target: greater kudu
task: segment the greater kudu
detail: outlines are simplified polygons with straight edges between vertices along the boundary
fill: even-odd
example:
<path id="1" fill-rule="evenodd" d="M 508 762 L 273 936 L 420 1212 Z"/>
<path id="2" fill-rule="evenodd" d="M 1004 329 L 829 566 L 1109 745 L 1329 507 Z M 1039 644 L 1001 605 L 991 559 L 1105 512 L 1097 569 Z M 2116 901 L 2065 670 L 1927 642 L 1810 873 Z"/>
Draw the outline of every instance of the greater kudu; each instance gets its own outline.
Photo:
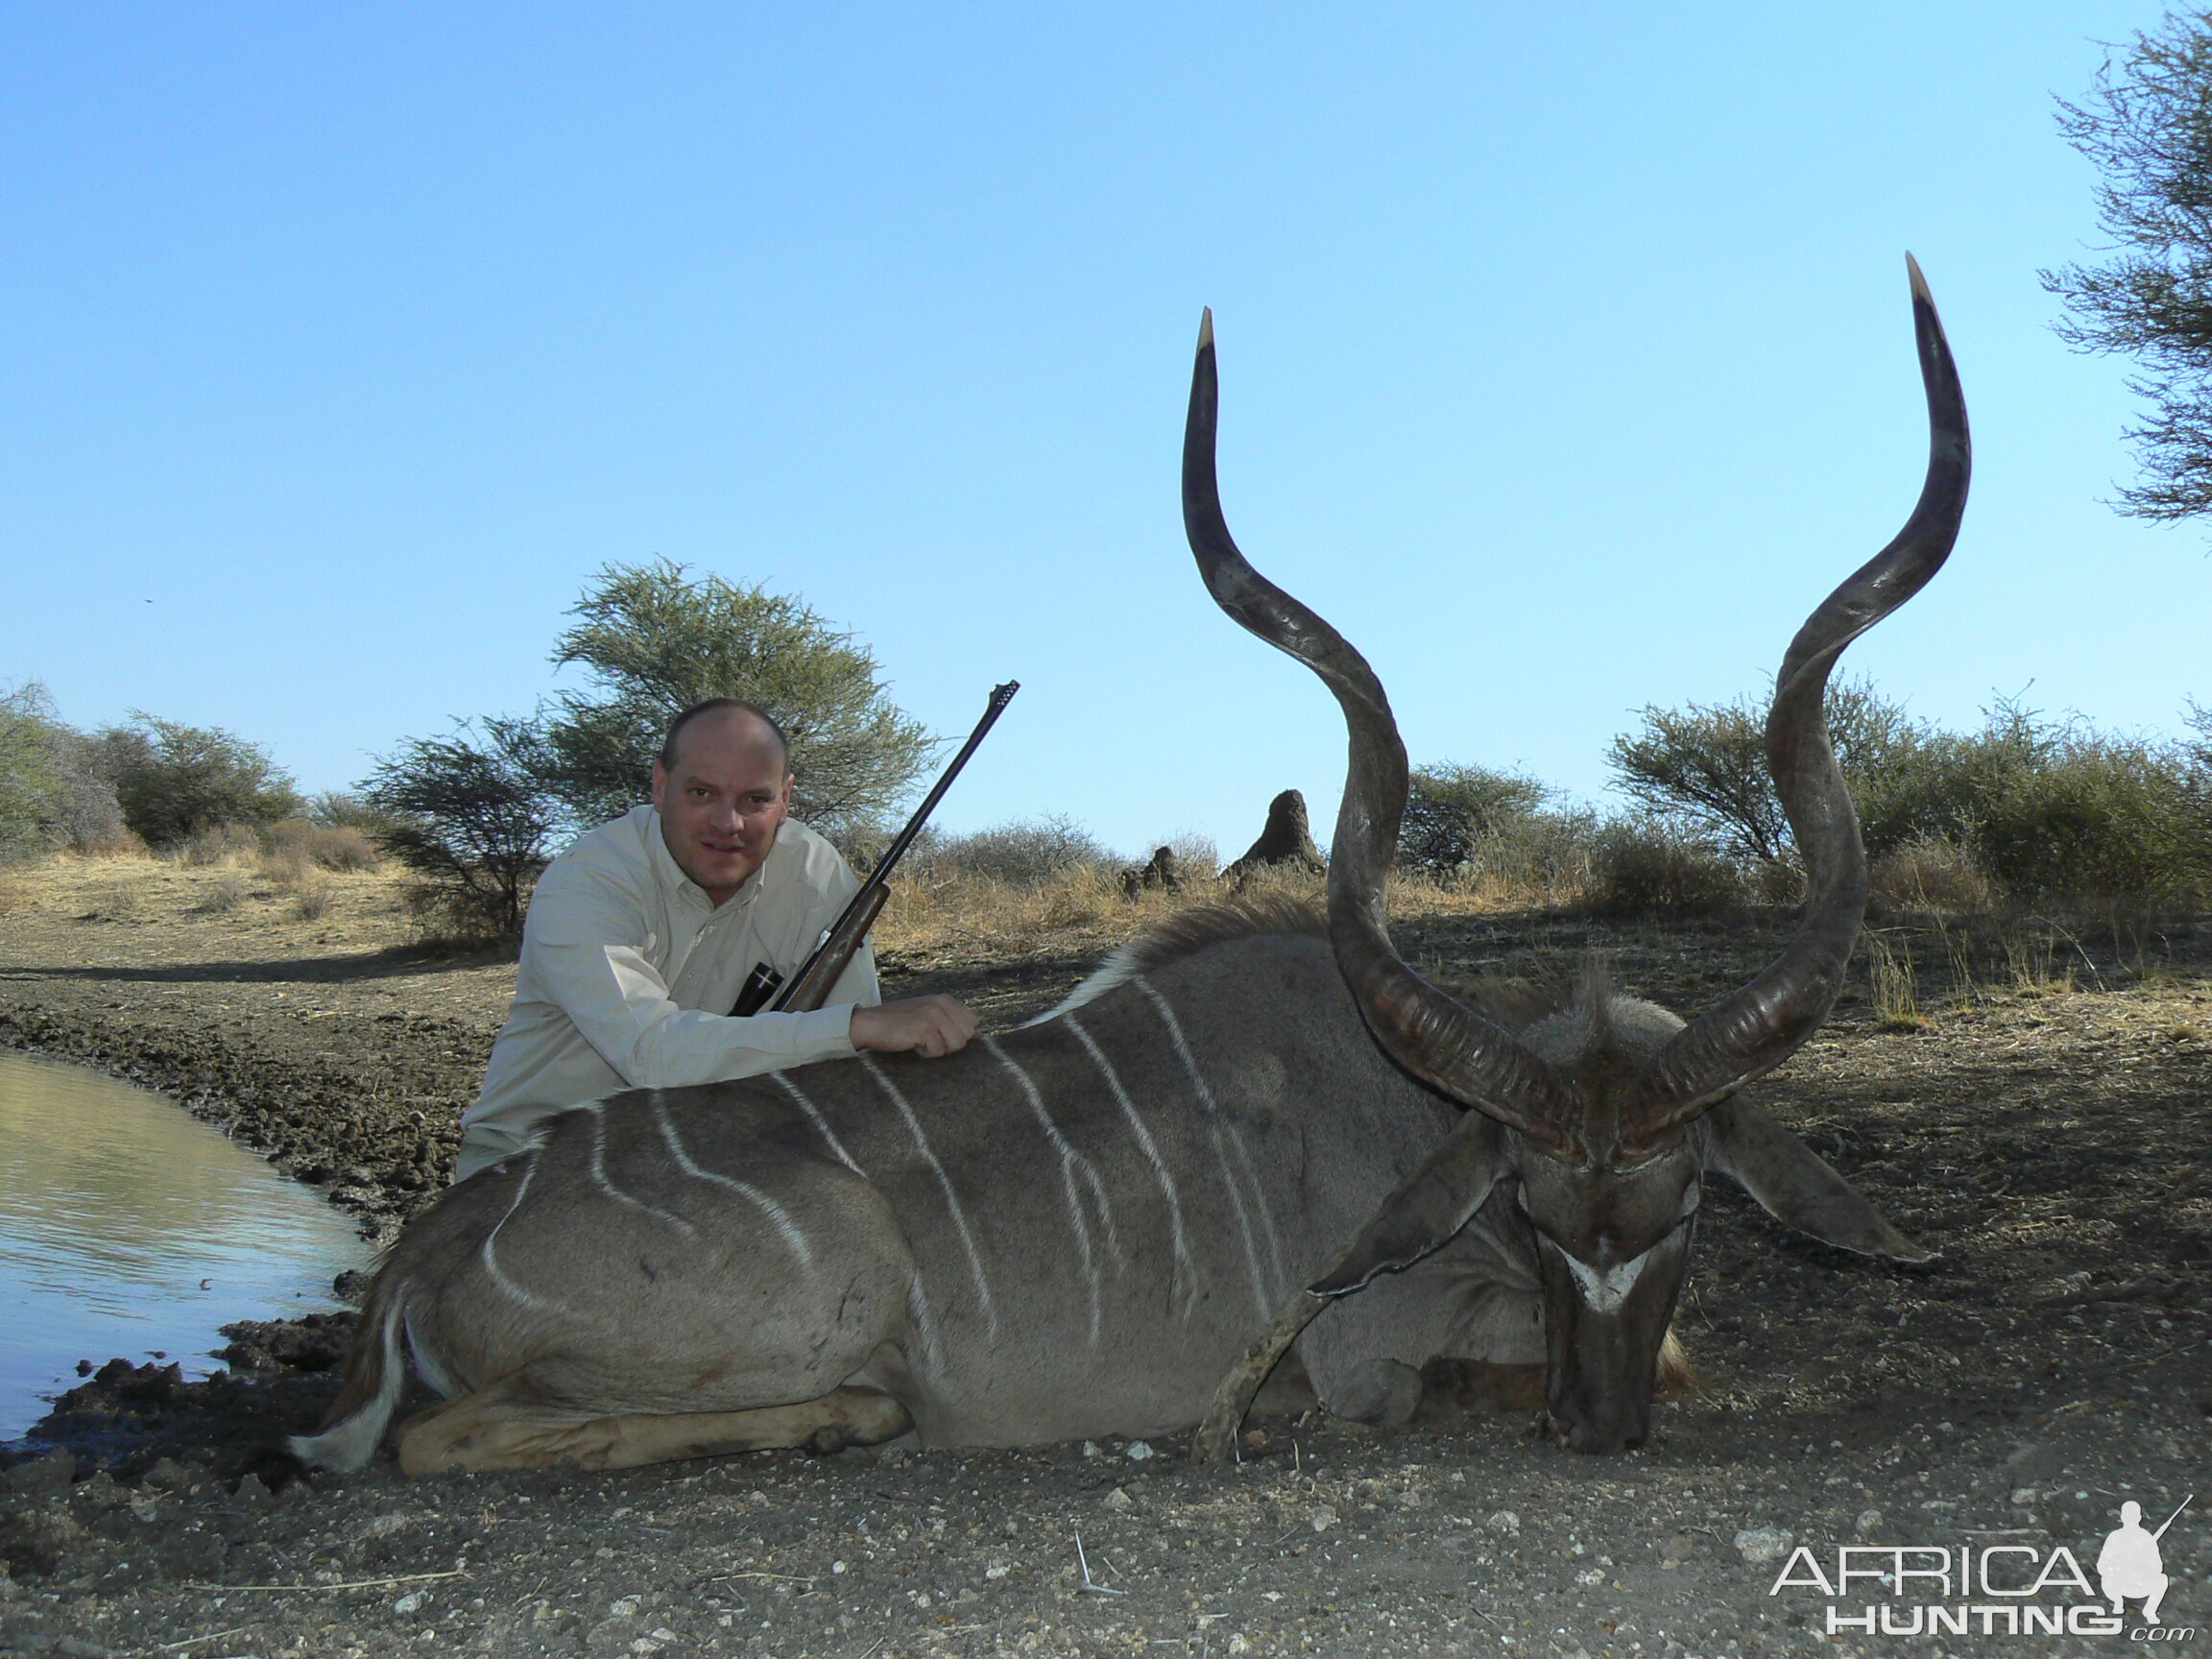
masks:
<path id="1" fill-rule="evenodd" d="M 597 1469 L 774 1446 L 870 1444 L 911 1431 L 926 1444 L 1013 1444 L 1189 1428 L 1225 1372 L 1224 1410 L 1240 1410 L 1258 1378 L 1254 1353 L 1289 1345 L 1322 1406 L 1349 1417 L 1403 1419 L 1420 1397 L 1419 1367 L 1437 1357 L 1550 1370 L 1551 1417 L 1573 1445 L 1617 1447 L 1641 1435 L 1702 1169 L 1726 1168 L 1781 1218 L 1840 1246 L 1911 1258 L 1919 1254 L 1803 1145 L 1732 1093 L 1809 1035 L 1832 998 L 1865 892 L 1855 826 L 1822 732 L 1820 685 L 1842 643 L 1904 599 L 1940 562 L 1964 487 L 1964 425 L 1940 332 L 1915 273 L 1915 305 L 1936 434 L 1928 492 L 1909 532 L 1816 612 L 1787 664 L 1769 744 L 1814 878 L 1802 936 L 1768 973 L 1684 1032 L 1671 1015 L 1588 986 L 1553 1006 L 1454 1000 L 1400 964 L 1382 930 L 1382 881 L 1407 780 L 1381 686 L 1332 630 L 1260 579 L 1230 545 L 1213 492 L 1214 362 L 1210 329 L 1200 344 L 1184 475 L 1192 542 L 1217 599 L 1330 677 L 1353 720 L 1353 757 L 1331 882 L 1329 940 L 1314 918 L 1266 902 L 1189 913 L 1120 953 L 1045 1021 L 940 1061 L 867 1057 L 728 1084 L 623 1094 L 554 1118 L 537 1145 L 450 1190 L 406 1231 L 375 1276 L 341 1398 L 323 1432 L 292 1443 L 310 1462 L 356 1468 L 373 1454 L 404 1386 L 403 1342 L 445 1403 L 402 1427 L 403 1468 L 515 1467 L 570 1459 Z"/>
<path id="2" fill-rule="evenodd" d="M 1338 700 L 1349 729 L 1348 778 L 1332 850 L 1330 930 L 1339 966 L 1379 1043 L 1407 1070 L 1471 1111 L 1329 1270 L 1293 1299 L 1223 1382 L 1195 1437 L 1194 1457 L 1219 1456 L 1260 1381 L 1328 1302 L 1420 1261 L 1456 1234 L 1504 1184 L 1532 1231 L 1543 1282 L 1548 1431 L 1572 1449 L 1606 1453 L 1640 1444 L 1647 1431 L 1653 1371 L 1680 1286 L 1705 1169 L 1735 1175 L 1779 1218 L 1838 1246 L 1914 1262 L 1928 1258 L 1741 1092 L 1802 1046 L 1831 1010 L 1863 919 L 1869 882 L 1856 814 L 1828 736 L 1823 699 L 1834 664 L 1850 642 L 1914 595 L 1948 559 L 1963 514 L 1972 462 L 1966 414 L 1954 364 L 1922 273 L 1908 257 L 1931 441 L 1923 492 L 1903 531 L 1815 610 L 1785 653 L 1766 728 L 1767 759 L 1805 865 L 1809 895 L 1796 938 L 1762 974 L 1691 1022 L 1592 983 L 1573 1007 L 1516 1029 L 1421 978 L 1391 949 L 1382 901 L 1407 788 L 1407 758 L 1382 687 L 1362 657 L 1324 620 L 1258 573 L 1236 547 L 1221 511 L 1214 468 L 1217 386 L 1210 314 L 1203 325 L 1185 439 L 1186 531 L 1214 598 L 1240 625 L 1313 668 Z"/>

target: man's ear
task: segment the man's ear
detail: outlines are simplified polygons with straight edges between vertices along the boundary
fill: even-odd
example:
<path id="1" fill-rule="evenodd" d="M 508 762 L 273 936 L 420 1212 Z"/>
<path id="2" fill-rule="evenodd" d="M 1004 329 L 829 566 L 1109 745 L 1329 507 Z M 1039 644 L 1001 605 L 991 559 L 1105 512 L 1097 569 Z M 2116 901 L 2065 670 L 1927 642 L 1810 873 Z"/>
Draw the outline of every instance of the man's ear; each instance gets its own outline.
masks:
<path id="1" fill-rule="evenodd" d="M 652 764 L 650 801 L 657 810 L 661 810 L 667 777 L 665 768 L 661 760 L 656 757 Z"/>
<path id="2" fill-rule="evenodd" d="M 1864 1197 L 1798 1139 L 1749 1099 L 1740 1095 L 1720 1103 L 1706 1116 L 1706 1166 L 1731 1175 L 1768 1213 L 1787 1225 L 1839 1248 L 1912 1262 L 1932 1261 L 1935 1253 L 1915 1244 L 1894 1229 Z"/>

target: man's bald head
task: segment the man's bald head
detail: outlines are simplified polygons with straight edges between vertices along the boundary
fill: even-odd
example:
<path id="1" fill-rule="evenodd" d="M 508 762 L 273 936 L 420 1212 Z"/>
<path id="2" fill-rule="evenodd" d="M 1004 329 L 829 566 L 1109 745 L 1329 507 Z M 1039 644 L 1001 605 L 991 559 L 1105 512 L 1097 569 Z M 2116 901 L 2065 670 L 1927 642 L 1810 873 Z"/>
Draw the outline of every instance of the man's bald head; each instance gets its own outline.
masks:
<path id="1" fill-rule="evenodd" d="M 780 724 L 762 708 L 746 700 L 720 696 L 694 705 L 680 713 L 670 725 L 658 757 L 662 769 L 674 769 L 678 763 L 680 740 L 685 730 L 696 722 L 705 721 L 734 734 L 750 728 L 760 731 L 781 755 L 785 771 L 789 769 L 789 740 Z"/>

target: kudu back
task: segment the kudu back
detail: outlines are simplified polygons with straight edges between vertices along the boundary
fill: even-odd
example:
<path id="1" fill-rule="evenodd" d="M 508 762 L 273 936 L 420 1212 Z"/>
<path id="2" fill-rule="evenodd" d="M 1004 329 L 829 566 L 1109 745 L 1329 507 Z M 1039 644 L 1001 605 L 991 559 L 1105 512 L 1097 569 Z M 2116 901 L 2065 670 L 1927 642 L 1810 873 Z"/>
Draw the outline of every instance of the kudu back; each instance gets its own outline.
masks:
<path id="1" fill-rule="evenodd" d="M 1726 1170 L 1783 1220 L 1847 1249 L 1919 1259 L 1857 1192 L 1738 1092 L 1809 1036 L 1832 998 L 1865 897 L 1856 827 L 1819 724 L 1820 693 L 1787 666 L 1768 742 L 1814 886 L 1803 930 L 1776 966 L 1693 1024 L 1589 980 L 1553 997 L 1451 996 L 1400 962 L 1382 925 L 1382 885 L 1406 794 L 1405 758 L 1379 683 L 1335 632 L 1253 571 L 1230 541 L 1213 490 L 1214 353 L 1209 319 L 1194 377 L 1184 488 L 1193 549 L 1217 602 L 1329 680 L 1351 722 L 1352 762 L 1332 861 L 1328 921 L 1264 899 L 1188 913 L 1115 957 L 1051 1017 L 937 1062 L 869 1056 L 715 1086 L 628 1092 L 551 1118 L 535 1146 L 454 1188 L 407 1229 L 375 1276 L 341 1395 L 322 1433 L 292 1442 L 308 1461 L 351 1469 L 373 1455 L 402 1392 L 408 1360 L 445 1400 L 400 1430 L 406 1471 L 575 1462 L 594 1469 L 784 1445 L 829 1450 L 913 1433 L 926 1445 L 1006 1445 L 1200 1427 L 1199 1453 L 1216 1453 L 1268 1373 L 1299 1368 L 1326 1409 L 1365 1420 L 1404 1420 L 1420 1400 L 1422 1365 L 1439 1358 L 1540 1372 L 1551 1429 L 1574 1448 L 1608 1451 L 1642 1439 L 1704 1170 Z M 1827 601 L 1792 649 L 1823 683 L 1841 643 L 1910 595 L 1949 550 L 1922 522 L 1962 504 L 1964 425 L 1940 332 L 1915 268 L 1914 296 L 1938 454 L 1915 526 Z"/>

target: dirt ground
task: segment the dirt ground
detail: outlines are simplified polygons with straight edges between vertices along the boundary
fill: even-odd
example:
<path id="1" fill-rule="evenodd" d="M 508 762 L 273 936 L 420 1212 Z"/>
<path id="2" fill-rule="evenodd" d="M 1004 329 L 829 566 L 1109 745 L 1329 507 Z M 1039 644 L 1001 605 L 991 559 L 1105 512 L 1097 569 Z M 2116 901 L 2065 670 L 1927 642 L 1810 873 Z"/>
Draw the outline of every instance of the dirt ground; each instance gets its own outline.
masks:
<path id="1" fill-rule="evenodd" d="M 608 1476 L 299 1478 L 265 1448 L 321 1414 L 343 1323 L 233 1330 L 228 1373 L 201 1385 L 118 1360 L 63 1400 L 0 1477 L 0 1653 L 234 1655 L 748 1653 L 851 1656 L 1137 1652 L 1377 1654 L 2092 1653 L 2150 1639 L 2212 1642 L 2212 929 L 2201 923 L 2084 930 L 2020 919 L 1945 929 L 1892 924 L 1881 936 L 1913 962 L 1920 1022 L 1893 985 L 1878 1009 L 1863 970 L 1827 1030 L 1763 1090 L 1765 1100 L 1940 1260 L 1925 1269 L 1870 1263 L 1788 1234 L 1716 1179 L 1677 1325 L 1706 1386 L 1661 1410 L 1653 1445 L 1620 1458 L 1575 1457 L 1531 1438 L 1526 1416 L 1491 1411 L 1381 1432 L 1327 1421 L 1271 1422 L 1235 1468 L 1192 1474 L 1178 1443 L 1078 1445 L 1025 1452 L 765 1455 Z M 410 952 L 391 882 L 373 873 L 337 878 L 329 907 L 310 921 L 283 890 L 238 875 L 128 861 L 73 863 L 0 880 L 0 1040 L 160 1088 L 384 1234 L 435 1191 L 514 978 L 511 963 Z M 1502 971 L 1602 946 L 1625 988 L 1688 1010 L 1754 973 L 1784 936 L 1773 918 L 1661 926 L 1443 911 L 1399 924 L 1401 948 L 1435 971 Z M 1114 938 L 1094 925 L 1011 955 L 983 941 L 884 962 L 894 991 L 951 990 L 1004 1026 L 1050 1003 Z M 2103 1632 L 2059 1561 L 2095 1579 L 2098 1547 L 2132 1499 L 2152 1527 L 2195 1493 L 2165 1537 L 2165 1623 Z M 1827 1595 L 1839 1546 L 1968 1550 L 1987 1584 L 1860 1582 Z M 1881 1607 L 1896 1631 L 1927 1603 L 1964 1608 L 1967 1632 L 1911 1636 L 1829 1623 Z M 2007 1634 L 2007 1619 L 2071 1603 L 2071 1634 Z M 2045 1590 L 2005 1599 L 2024 1561 Z"/>

